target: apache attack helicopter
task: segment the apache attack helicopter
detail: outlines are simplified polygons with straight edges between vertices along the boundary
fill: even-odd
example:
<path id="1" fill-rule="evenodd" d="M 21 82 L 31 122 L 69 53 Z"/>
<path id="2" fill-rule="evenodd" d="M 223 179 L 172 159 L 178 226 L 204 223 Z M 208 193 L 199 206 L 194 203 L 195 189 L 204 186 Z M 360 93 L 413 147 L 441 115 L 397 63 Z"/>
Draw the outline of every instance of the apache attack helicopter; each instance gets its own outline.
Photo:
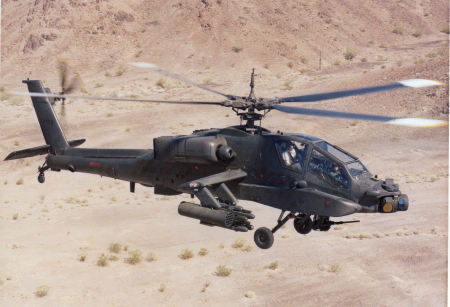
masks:
<path id="1" fill-rule="evenodd" d="M 423 127 L 446 125 L 446 121 L 428 119 L 391 117 L 294 107 L 283 105 L 289 103 L 312 102 L 410 87 L 414 88 L 441 85 L 435 80 L 411 79 L 385 85 L 299 96 L 267 99 L 254 97 L 254 69 L 251 75 L 250 92 L 247 97 L 229 95 L 186 79 L 148 63 L 130 63 L 135 66 L 151 70 L 182 81 L 202 89 L 225 97 L 224 101 L 186 101 L 68 95 L 66 89 L 74 89 L 65 76 L 67 69 L 63 69 L 62 85 L 63 91 L 55 95 L 38 80 L 25 80 L 29 93 L 15 93 L 30 96 L 45 140 L 46 145 L 13 152 L 7 156 L 5 160 L 17 159 L 47 154 L 44 164 L 38 168 L 40 184 L 45 181 L 44 172 L 66 170 L 96 174 L 130 182 L 130 192 L 134 193 L 136 183 L 149 187 L 154 187 L 154 193 L 161 195 L 175 195 L 187 193 L 198 198 L 200 204 L 182 201 L 179 205 L 178 214 L 199 220 L 202 224 L 245 232 L 254 228 L 249 221 L 255 217 L 251 212 L 238 205 L 238 199 L 252 201 L 282 210 L 276 225 L 271 229 L 264 227 L 258 228 L 253 235 L 257 246 L 264 249 L 270 248 L 274 241 L 274 233 L 289 220 L 293 219 L 295 230 L 301 234 L 306 234 L 313 230 L 328 231 L 333 224 L 351 223 L 356 221 L 331 221 L 330 217 L 339 217 L 356 213 L 390 213 L 407 210 L 409 205 L 408 198 L 391 179 L 382 180 L 371 174 L 357 157 L 336 146 L 316 137 L 295 133 L 272 132 L 256 124 L 271 110 L 295 114 L 374 121 L 390 124 Z M 153 149 L 96 149 L 74 148 L 84 143 L 84 139 L 67 141 L 52 107 L 56 100 L 63 100 L 67 98 L 76 98 L 102 100 L 137 101 L 182 104 L 206 104 L 231 108 L 241 119 L 241 125 L 218 129 L 195 130 L 191 135 L 161 136 L 153 139 Z"/>

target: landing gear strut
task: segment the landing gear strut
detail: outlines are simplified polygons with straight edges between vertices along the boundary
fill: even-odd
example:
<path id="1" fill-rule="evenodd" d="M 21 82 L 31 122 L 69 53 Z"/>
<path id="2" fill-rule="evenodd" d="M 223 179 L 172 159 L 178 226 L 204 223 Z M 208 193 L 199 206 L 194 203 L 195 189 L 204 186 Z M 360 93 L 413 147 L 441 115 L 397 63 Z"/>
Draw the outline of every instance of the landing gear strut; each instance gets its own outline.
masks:
<path id="1" fill-rule="evenodd" d="M 44 172 L 49 169 L 49 168 L 46 163 L 46 161 L 42 166 L 38 167 L 38 171 L 39 173 L 38 178 L 38 182 L 40 183 L 44 183 L 45 181 L 45 176 Z"/>
<path id="2" fill-rule="evenodd" d="M 259 248 L 266 249 L 270 248 L 273 244 L 274 240 L 274 238 L 273 234 L 277 231 L 290 219 L 295 217 L 295 214 L 291 212 L 291 213 L 287 214 L 283 219 L 283 216 L 286 210 L 283 210 L 280 215 L 277 221 L 277 225 L 271 230 L 265 227 L 261 227 L 256 230 L 254 234 L 254 239 L 255 243 Z"/>

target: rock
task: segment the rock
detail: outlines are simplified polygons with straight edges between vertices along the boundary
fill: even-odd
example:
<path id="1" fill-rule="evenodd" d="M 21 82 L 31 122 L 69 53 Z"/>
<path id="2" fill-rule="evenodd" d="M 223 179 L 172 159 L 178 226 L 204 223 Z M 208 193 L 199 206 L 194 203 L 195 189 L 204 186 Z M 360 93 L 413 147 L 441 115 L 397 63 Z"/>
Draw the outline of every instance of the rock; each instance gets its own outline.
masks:
<path id="1" fill-rule="evenodd" d="M 39 37 L 32 34 L 31 34 L 28 39 L 23 49 L 23 52 L 26 53 L 33 51 L 34 51 L 43 45 L 43 39 Z"/>
<path id="2" fill-rule="evenodd" d="M 134 22 L 135 20 L 134 16 L 130 14 L 125 12 L 126 11 L 119 11 L 119 12 L 115 14 L 115 19 L 120 22 L 126 21 L 127 22 Z"/>
<path id="3" fill-rule="evenodd" d="M 53 33 L 49 34 L 42 34 L 41 36 L 44 40 L 53 41 L 57 38 L 57 35 Z"/>

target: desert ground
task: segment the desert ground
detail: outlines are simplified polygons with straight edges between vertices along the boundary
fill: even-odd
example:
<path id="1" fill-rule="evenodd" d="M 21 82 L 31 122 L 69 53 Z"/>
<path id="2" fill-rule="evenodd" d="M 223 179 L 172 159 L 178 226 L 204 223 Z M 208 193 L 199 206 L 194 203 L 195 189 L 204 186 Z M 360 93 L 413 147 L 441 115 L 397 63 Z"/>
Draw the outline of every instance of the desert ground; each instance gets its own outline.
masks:
<path id="1" fill-rule="evenodd" d="M 409 211 L 390 214 L 357 214 L 335 220 L 360 220 L 360 223 L 334 226 L 327 232 L 312 232 L 305 236 L 298 234 L 290 223 L 278 231 L 272 249 L 260 250 L 253 242 L 253 232 L 239 233 L 217 227 L 206 227 L 194 220 L 178 215 L 177 206 L 187 195 L 168 197 L 153 194 L 153 189 L 138 185 L 133 195 L 127 182 L 87 174 L 47 171 L 44 185 L 37 182 L 37 167 L 44 162 L 44 156 L 0 162 L 0 306 L 7 306 L 200 306 L 447 306 L 448 212 L 448 127 L 428 128 L 409 128 L 369 122 L 287 115 L 273 110 L 262 122 L 263 126 L 273 131 L 297 132 L 322 138 L 358 156 L 371 172 L 383 178 L 393 178 L 410 198 Z M 98 1 L 94 3 L 72 0 L 58 4 L 53 1 L 5 1 L 2 10 L 2 60 L 0 138 L 0 157 L 2 161 L 12 151 L 45 144 L 30 99 L 7 94 L 9 90 L 26 90 L 20 80 L 27 77 L 41 79 L 55 92 L 59 91 L 56 61 L 57 56 L 68 58 L 84 79 L 81 93 L 96 95 L 134 96 L 169 99 L 222 99 L 212 94 L 160 75 L 128 66 L 127 62 L 148 61 L 225 93 L 247 95 L 251 67 L 256 67 L 256 96 L 261 97 L 281 97 L 382 84 L 412 78 L 440 80 L 444 86 L 421 89 L 410 89 L 303 105 L 315 108 L 384 115 L 448 119 L 448 25 L 448 2 L 407 1 L 405 5 L 381 1 L 363 1 L 354 11 L 350 1 L 328 1 L 328 6 L 318 3 L 302 4 L 302 9 L 294 8 L 296 1 L 287 1 L 280 5 L 218 1 L 149 3 L 142 1 Z M 188 134 L 197 129 L 235 125 L 240 121 L 230 109 L 217 107 L 90 101 L 79 99 L 66 101 L 64 112 L 60 104 L 53 106 L 68 139 L 86 138 L 85 148 L 153 148 L 152 138 L 162 135 Z M 279 211 L 253 202 L 241 201 L 240 205 L 254 212 L 254 228 L 275 226 Z M 26 47 L 31 35 L 43 34 L 57 36 Z M 350 45 L 356 58 L 346 61 L 344 54 Z M 294 49 L 293 43 L 299 30 L 302 38 Z M 186 22 L 170 24 L 165 16 Z M 320 70 L 318 64 L 319 50 L 323 50 Z"/>

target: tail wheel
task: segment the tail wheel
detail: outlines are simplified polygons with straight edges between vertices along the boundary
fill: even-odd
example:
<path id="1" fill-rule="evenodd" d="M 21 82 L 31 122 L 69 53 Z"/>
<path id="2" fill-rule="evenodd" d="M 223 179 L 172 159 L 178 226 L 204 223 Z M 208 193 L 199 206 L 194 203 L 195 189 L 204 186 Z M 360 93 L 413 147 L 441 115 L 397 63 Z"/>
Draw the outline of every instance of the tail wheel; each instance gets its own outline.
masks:
<path id="1" fill-rule="evenodd" d="M 38 178 L 38 182 L 40 183 L 44 183 L 45 181 L 45 176 L 43 172 L 41 172 L 40 174 L 39 172 Z"/>
<path id="2" fill-rule="evenodd" d="M 294 220 L 294 227 L 295 229 L 298 233 L 306 235 L 307 234 L 312 230 L 313 224 L 313 223 L 310 217 L 306 215 L 298 215 Z"/>
<path id="3" fill-rule="evenodd" d="M 254 239 L 255 243 L 258 247 L 262 249 L 266 249 L 270 248 L 273 244 L 274 240 L 274 238 L 273 234 L 271 230 L 265 227 L 260 227 L 255 231 L 254 235 Z"/>

